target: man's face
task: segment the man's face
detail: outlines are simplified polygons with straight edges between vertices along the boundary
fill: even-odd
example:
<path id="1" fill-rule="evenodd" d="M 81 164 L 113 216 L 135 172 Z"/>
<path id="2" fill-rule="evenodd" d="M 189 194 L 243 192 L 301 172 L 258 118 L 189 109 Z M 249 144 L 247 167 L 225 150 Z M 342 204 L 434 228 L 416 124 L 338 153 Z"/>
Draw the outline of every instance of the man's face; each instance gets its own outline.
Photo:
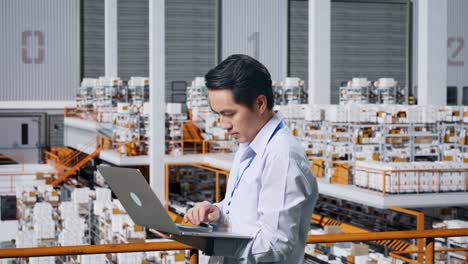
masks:
<path id="1" fill-rule="evenodd" d="M 232 91 L 228 89 L 222 89 L 218 90 L 208 90 L 208 96 L 210 104 L 213 111 L 219 114 L 222 128 L 227 130 L 233 139 L 240 143 L 251 142 L 255 137 L 259 130 L 260 112 L 256 107 L 252 110 L 247 107 L 247 106 L 235 103 L 233 96 Z"/>

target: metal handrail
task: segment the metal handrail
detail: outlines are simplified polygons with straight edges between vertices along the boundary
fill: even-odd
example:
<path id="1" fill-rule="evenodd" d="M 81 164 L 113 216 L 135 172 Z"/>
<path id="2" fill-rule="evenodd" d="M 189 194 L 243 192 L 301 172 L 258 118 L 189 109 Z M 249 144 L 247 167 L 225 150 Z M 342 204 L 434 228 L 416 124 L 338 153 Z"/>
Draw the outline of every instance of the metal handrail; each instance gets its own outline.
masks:
<path id="1" fill-rule="evenodd" d="M 425 228 L 424 223 L 425 225 L 424 220 L 425 218 L 424 213 L 407 209 L 396 207 L 391 205 L 388 209 L 398 212 L 414 216 L 416 217 L 417 225 L 416 227 L 418 231 L 420 230 L 424 230 Z M 417 239 L 417 250 L 422 251 L 424 246 L 424 242 L 423 239 Z M 423 258 L 423 254 L 422 253 L 418 253 L 418 261 L 422 263 Z"/>
<path id="2" fill-rule="evenodd" d="M 129 252 L 159 251 L 172 250 L 184 250 L 191 249 L 190 263 L 198 263 L 198 252 L 191 247 L 177 242 L 156 242 L 154 243 L 118 244 L 96 245 L 75 246 L 53 247 L 31 248 L 4 249 L 0 249 L 0 258 L 32 257 L 92 254 L 114 253 Z M 434 238 L 445 237 L 468 236 L 468 228 L 460 229 L 429 230 L 415 231 L 401 231 L 381 232 L 365 233 L 343 234 L 319 235 L 312 235 L 307 237 L 307 244 L 346 242 L 373 241 L 377 240 L 400 239 L 409 239 L 426 238 L 426 263 L 431 264 L 434 258 Z"/>

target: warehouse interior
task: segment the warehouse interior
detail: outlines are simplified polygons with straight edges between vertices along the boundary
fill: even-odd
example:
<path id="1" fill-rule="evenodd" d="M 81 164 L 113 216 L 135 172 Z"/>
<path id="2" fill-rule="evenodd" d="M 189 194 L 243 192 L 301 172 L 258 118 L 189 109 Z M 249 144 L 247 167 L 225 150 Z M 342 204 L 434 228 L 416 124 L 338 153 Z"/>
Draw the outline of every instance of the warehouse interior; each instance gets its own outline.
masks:
<path id="1" fill-rule="evenodd" d="M 223 199 L 238 143 L 221 127 L 219 117 L 210 107 L 204 75 L 231 54 L 246 54 L 262 62 L 271 72 L 275 109 L 303 147 L 310 162 L 310 168 L 318 183 L 319 197 L 310 221 L 309 241 L 304 252 L 304 263 L 444 263 L 455 264 L 468 263 L 468 0 L 176 0 L 16 0 L 0 2 L 0 77 L 2 84 L 0 95 L 0 263 L 208 263 L 209 254 L 171 243 L 134 222 L 96 167 L 109 166 L 139 169 L 175 223 L 181 223 L 186 212 L 199 201 L 219 202 Z M 46 246 L 50 250 L 32 251 Z M 123 247 L 104 247 L 117 244 Z"/>

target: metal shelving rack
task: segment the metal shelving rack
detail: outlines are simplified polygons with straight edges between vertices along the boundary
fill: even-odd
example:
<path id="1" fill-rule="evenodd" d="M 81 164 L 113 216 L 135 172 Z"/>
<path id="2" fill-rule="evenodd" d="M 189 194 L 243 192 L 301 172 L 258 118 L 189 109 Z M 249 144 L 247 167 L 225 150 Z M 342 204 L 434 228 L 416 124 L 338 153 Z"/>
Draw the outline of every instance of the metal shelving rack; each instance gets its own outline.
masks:
<path id="1" fill-rule="evenodd" d="M 387 124 L 383 125 L 382 134 L 381 160 L 387 162 L 408 162 L 412 160 L 411 150 L 412 146 L 411 137 L 410 130 L 411 132 L 411 125 L 403 123 L 394 123 L 392 124 Z"/>
<path id="2" fill-rule="evenodd" d="M 350 128 L 352 136 L 352 149 L 351 160 L 354 162 L 358 160 L 372 160 L 379 161 L 381 156 L 381 143 L 382 125 L 374 123 L 363 124 L 359 123 L 351 123 Z M 372 154 L 369 156 L 368 154 Z"/>
<path id="3" fill-rule="evenodd" d="M 331 161 L 335 161 L 339 160 L 344 161 L 350 161 L 351 153 L 351 144 L 350 123 L 346 122 L 325 122 L 325 126 L 329 136 L 328 140 L 329 144 L 327 153 L 326 154 L 326 158 Z M 343 150 L 345 151 L 338 151 Z"/>
<path id="4" fill-rule="evenodd" d="M 339 91 L 340 105 L 353 104 L 371 104 L 376 102 L 377 95 L 373 86 L 340 86 Z"/>
<path id="5" fill-rule="evenodd" d="M 314 158 L 321 158 L 325 156 L 327 143 L 323 141 L 327 138 L 327 133 L 322 130 L 322 121 L 304 121 L 302 124 L 302 130 L 303 136 L 302 134 L 300 138 L 303 143 L 306 150 L 307 156 Z"/>
<path id="6" fill-rule="evenodd" d="M 440 161 L 440 150 L 439 152 L 440 137 L 438 123 L 411 123 L 412 151 L 412 161 Z"/>
<path id="7" fill-rule="evenodd" d="M 183 154 L 183 124 L 187 117 L 183 114 L 166 114 L 166 154 L 179 155 Z"/>
<path id="8" fill-rule="evenodd" d="M 458 136 L 460 132 L 460 124 L 457 122 L 449 123 L 445 122 L 441 122 L 439 125 L 440 143 L 439 148 L 441 159 L 442 160 L 452 161 L 450 160 L 456 161 L 458 157 L 461 152 L 461 147 L 458 141 Z"/>

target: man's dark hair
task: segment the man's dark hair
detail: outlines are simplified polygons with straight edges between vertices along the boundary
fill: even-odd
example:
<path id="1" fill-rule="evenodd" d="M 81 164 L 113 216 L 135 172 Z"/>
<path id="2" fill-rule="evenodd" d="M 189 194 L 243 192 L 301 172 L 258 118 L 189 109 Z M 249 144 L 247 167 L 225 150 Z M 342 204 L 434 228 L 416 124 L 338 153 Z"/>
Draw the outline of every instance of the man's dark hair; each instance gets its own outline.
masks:
<path id="1" fill-rule="evenodd" d="M 212 69 L 205 75 L 206 85 L 209 90 L 222 89 L 230 89 L 233 94 L 234 100 L 237 104 L 241 104 L 253 109 L 256 98 L 260 95 L 264 95 L 267 100 L 267 107 L 270 111 L 274 105 L 274 101 L 271 77 L 269 72 L 265 66 L 256 60 L 246 55 L 235 54 L 228 57 L 218 65 Z"/>

